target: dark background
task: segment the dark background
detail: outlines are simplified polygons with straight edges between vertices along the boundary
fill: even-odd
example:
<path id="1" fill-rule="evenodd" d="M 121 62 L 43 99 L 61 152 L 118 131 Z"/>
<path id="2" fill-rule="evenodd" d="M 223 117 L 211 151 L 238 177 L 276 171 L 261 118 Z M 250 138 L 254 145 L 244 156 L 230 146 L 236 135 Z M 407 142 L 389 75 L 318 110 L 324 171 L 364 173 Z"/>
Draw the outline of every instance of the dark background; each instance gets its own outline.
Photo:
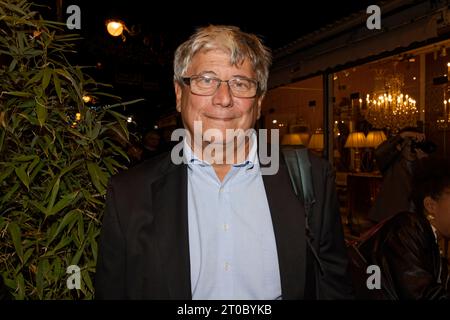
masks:
<path id="1" fill-rule="evenodd" d="M 79 45 L 78 52 L 71 60 L 82 65 L 97 66 L 89 71 L 97 81 L 109 83 L 115 87 L 111 92 L 122 97 L 124 101 L 145 97 L 145 101 L 129 107 L 122 111 L 133 116 L 136 122 L 136 130 L 142 132 L 152 128 L 158 119 L 175 111 L 175 106 L 172 79 L 173 75 L 172 64 L 174 50 L 200 26 L 211 24 L 229 24 L 238 26 L 245 31 L 255 33 L 263 39 L 265 44 L 273 50 L 278 49 L 305 35 L 358 11 L 363 15 L 368 5 L 380 3 L 380 1 L 355 0 L 331 1 L 270 1 L 266 3 L 255 1 L 185 1 L 179 2 L 167 1 L 117 0 L 107 1 L 85 0 L 59 0 L 63 13 L 58 17 L 65 22 L 69 16 L 65 11 L 70 4 L 77 4 L 81 10 L 81 30 L 78 31 L 84 39 Z M 125 33 L 126 41 L 119 37 L 112 37 L 106 32 L 105 21 L 112 18 L 123 20 L 129 29 L 135 32 L 134 36 Z M 41 0 L 37 2 L 49 7 L 41 9 L 45 16 L 54 19 L 58 19 L 56 8 L 58 0 Z"/>

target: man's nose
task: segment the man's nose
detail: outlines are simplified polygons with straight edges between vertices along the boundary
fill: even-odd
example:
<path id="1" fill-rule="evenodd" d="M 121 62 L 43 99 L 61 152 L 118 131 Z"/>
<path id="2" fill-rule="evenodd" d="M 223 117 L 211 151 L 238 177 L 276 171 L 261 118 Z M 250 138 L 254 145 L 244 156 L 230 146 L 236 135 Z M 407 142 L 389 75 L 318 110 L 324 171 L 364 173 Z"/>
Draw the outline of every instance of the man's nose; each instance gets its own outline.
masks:
<path id="1" fill-rule="evenodd" d="M 213 97 L 213 103 L 214 105 L 218 105 L 224 107 L 231 107 L 233 102 L 231 91 L 230 86 L 229 88 L 228 82 L 221 82 L 218 89 L 217 90 Z"/>

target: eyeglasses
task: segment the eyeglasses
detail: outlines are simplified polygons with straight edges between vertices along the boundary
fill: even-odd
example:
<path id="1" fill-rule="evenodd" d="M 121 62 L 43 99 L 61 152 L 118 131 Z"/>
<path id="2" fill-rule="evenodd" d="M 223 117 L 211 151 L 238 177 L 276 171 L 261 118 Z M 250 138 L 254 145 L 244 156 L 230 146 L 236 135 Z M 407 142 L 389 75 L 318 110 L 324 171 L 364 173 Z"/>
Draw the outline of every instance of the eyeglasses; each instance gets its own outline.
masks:
<path id="1" fill-rule="evenodd" d="M 253 98 L 257 95 L 258 89 L 258 82 L 253 79 L 244 78 L 240 77 L 235 77 L 228 80 L 222 80 L 218 78 L 207 76 L 195 75 L 190 77 L 183 77 L 182 79 L 185 84 L 190 86 L 191 93 L 197 95 L 206 96 L 210 96 L 215 94 L 220 86 L 222 82 L 226 82 L 233 96 L 239 98 Z"/>

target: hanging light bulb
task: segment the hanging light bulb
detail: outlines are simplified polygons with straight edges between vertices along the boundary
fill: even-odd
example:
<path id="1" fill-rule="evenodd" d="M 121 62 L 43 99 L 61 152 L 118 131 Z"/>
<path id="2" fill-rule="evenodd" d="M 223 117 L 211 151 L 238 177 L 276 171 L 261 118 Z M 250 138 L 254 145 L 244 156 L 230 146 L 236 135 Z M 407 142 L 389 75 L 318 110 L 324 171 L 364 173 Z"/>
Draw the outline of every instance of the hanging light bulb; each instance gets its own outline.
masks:
<path id="1" fill-rule="evenodd" d="M 116 37 L 122 35 L 124 28 L 124 23 L 118 20 L 110 20 L 108 21 L 107 22 L 107 30 L 110 35 Z"/>

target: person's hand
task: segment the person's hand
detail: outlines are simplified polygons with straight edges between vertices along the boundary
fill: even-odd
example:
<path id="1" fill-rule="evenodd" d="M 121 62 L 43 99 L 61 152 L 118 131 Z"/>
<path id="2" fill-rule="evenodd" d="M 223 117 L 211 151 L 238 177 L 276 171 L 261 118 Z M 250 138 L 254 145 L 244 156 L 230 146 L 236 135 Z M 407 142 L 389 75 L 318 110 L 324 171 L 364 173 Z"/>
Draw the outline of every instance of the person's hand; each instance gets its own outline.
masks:
<path id="1" fill-rule="evenodd" d="M 415 142 L 420 142 L 425 140 L 425 134 L 411 131 L 405 131 L 399 134 L 403 138 L 412 138 L 410 139 L 417 141 Z"/>

